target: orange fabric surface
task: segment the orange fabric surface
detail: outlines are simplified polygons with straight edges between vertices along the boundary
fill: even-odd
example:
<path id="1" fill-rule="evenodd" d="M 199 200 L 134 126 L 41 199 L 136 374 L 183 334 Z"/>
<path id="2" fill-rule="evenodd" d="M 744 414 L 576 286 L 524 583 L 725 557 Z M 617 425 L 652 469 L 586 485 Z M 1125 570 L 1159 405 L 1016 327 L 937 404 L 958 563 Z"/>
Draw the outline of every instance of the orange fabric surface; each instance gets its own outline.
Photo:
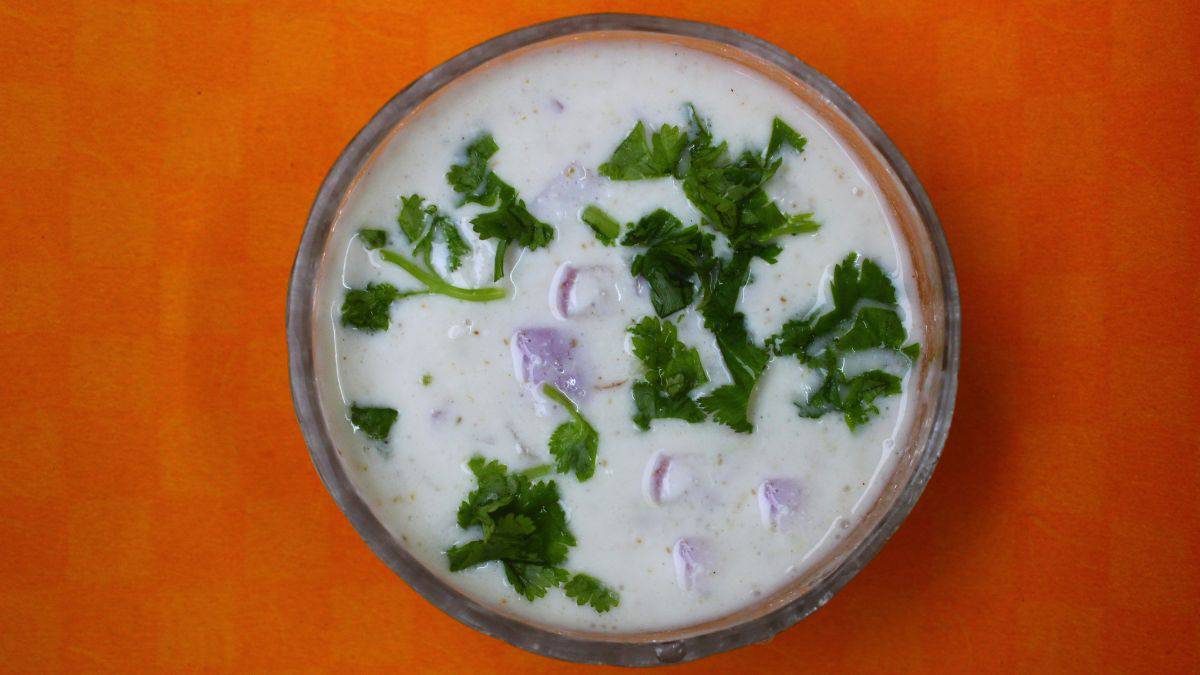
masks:
<path id="1" fill-rule="evenodd" d="M 344 144 L 395 91 L 437 63 L 500 32 L 557 16 L 608 9 L 672 15 L 724 24 L 772 40 L 832 77 L 861 102 L 910 160 L 943 220 L 959 274 L 964 318 L 961 382 L 955 422 L 939 468 L 909 519 L 873 563 L 825 608 L 772 641 L 681 667 L 692 672 L 1049 670 L 1179 672 L 1200 670 L 1200 348 L 1196 333 L 1200 284 L 1200 10 L 1196 2 L 936 2 L 913 0 L 576 3 L 555 0 L 400 2 L 69 2 L 2 0 L 0 8 L 0 397 L 0 668 L 18 670 L 388 670 L 396 672 L 559 672 L 573 668 L 474 633 L 424 602 L 370 553 L 324 490 L 307 456 L 289 401 L 283 321 L 287 275 L 316 188 Z"/>

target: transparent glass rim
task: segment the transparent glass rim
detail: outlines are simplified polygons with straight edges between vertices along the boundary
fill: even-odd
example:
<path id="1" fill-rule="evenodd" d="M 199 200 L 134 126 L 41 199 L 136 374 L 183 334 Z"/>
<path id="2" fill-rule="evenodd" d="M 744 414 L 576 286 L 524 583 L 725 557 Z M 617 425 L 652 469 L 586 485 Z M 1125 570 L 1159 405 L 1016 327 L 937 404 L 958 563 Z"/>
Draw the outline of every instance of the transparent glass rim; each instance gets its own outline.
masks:
<path id="1" fill-rule="evenodd" d="M 535 653 L 569 661 L 629 666 L 648 666 L 688 661 L 769 639 L 822 606 L 875 556 L 913 507 L 929 479 L 941 453 L 951 423 L 959 362 L 961 314 L 954 268 L 941 226 L 923 187 L 896 147 L 858 104 L 827 77 L 780 48 L 748 34 L 715 25 L 663 17 L 622 14 L 589 14 L 560 19 L 524 28 L 493 38 L 448 60 L 408 85 L 382 107 L 341 153 L 324 180 L 307 219 L 290 278 L 286 319 L 290 381 L 295 410 L 313 463 L 326 488 L 374 553 L 421 595 L 450 616 L 479 631 Z M 458 591 L 430 571 L 403 549 L 360 497 L 342 467 L 320 404 L 314 360 L 314 326 L 316 288 L 326 243 L 341 206 L 357 175 L 396 125 L 425 100 L 458 77 L 501 55 L 547 40 L 596 31 L 628 31 L 671 35 L 722 43 L 767 62 L 814 89 L 856 127 L 903 186 L 930 241 L 943 295 L 945 348 L 937 367 L 943 382 L 933 408 L 931 429 L 909 477 L 883 518 L 860 539 L 841 563 L 791 602 L 742 623 L 680 638 L 633 640 L 626 636 L 581 635 L 548 630 L 497 612 Z"/>

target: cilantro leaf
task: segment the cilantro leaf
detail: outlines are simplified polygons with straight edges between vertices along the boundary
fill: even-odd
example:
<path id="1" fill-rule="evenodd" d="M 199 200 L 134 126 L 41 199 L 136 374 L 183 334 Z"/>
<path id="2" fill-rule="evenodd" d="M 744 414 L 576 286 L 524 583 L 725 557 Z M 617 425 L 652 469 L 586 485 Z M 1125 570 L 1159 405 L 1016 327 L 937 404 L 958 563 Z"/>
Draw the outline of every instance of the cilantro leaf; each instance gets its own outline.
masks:
<path id="1" fill-rule="evenodd" d="M 446 245 L 449 271 L 456 271 L 461 265 L 463 257 L 469 254 L 471 249 L 452 219 L 440 211 L 436 205 L 423 206 L 424 199 L 418 195 L 415 194 L 401 198 L 402 206 L 397 218 L 398 225 L 413 247 L 414 255 L 424 260 L 427 267 L 432 268 L 431 257 L 433 244 L 439 239 Z"/>
<path id="2" fill-rule="evenodd" d="M 666 418 L 682 419 L 694 423 L 703 421 L 707 415 L 689 395 L 692 390 L 709 380 L 696 348 L 689 348 L 677 338 L 677 327 L 673 324 L 654 317 L 646 317 L 631 328 L 633 353 L 642 363 L 645 369 L 645 379 L 634 384 L 632 390 L 635 407 L 634 423 L 641 429 L 648 429 L 653 419 Z"/>
<path id="3" fill-rule="evenodd" d="M 850 329 L 836 339 L 835 346 L 842 351 L 856 351 L 876 348 L 899 349 L 906 338 L 906 333 L 901 320 L 897 313 L 892 309 L 870 306 L 859 310 Z"/>
<path id="4" fill-rule="evenodd" d="M 687 144 L 687 135 L 677 127 L 665 124 L 647 140 L 647 132 L 644 124 L 639 120 L 626 138 L 618 145 L 609 161 L 600 165 L 599 172 L 610 179 L 626 181 L 663 177 L 672 175 Z"/>
<path id="5" fill-rule="evenodd" d="M 401 197 L 401 208 L 397 217 L 397 222 L 402 232 L 410 243 L 414 244 L 422 238 L 426 228 L 426 210 L 424 206 L 424 198 L 416 194 Z"/>
<path id="6" fill-rule="evenodd" d="M 510 474 L 504 465 L 496 461 L 488 462 L 476 456 L 467 464 L 477 479 L 477 487 L 458 508 L 458 524 L 465 529 L 473 525 L 480 525 L 482 538 L 451 547 L 446 553 L 452 572 L 490 561 L 531 564 L 555 568 L 565 561 L 569 548 L 575 545 L 575 539 L 566 524 L 566 515 L 561 506 L 557 486 L 553 481 L 532 483 L 529 478 L 519 473 Z"/>
<path id="7" fill-rule="evenodd" d="M 796 401 L 800 416 L 817 418 L 831 412 L 841 412 L 846 423 L 852 431 L 880 412 L 873 402 L 880 397 L 899 394 L 901 390 L 901 377 L 882 370 L 870 370 L 853 377 L 846 376 L 840 363 L 844 353 L 873 349 L 897 350 L 915 364 L 921 347 L 916 342 L 902 347 L 907 336 L 898 312 L 896 290 L 890 279 L 874 261 L 851 253 L 834 268 L 830 285 L 833 307 L 823 313 L 812 311 L 808 316 L 790 319 L 777 334 L 767 341 L 775 354 L 795 356 L 805 364 L 822 372 L 822 382 L 803 403 Z"/>
<path id="8" fill-rule="evenodd" d="M 749 281 L 749 267 L 754 254 L 736 251 L 730 259 L 719 264 L 715 282 L 710 285 L 700 310 L 706 327 L 713 335 L 733 382 L 712 391 L 698 400 L 700 407 L 712 415 L 715 420 L 739 432 L 750 433 L 754 429 L 749 419 L 749 407 L 751 395 L 769 360 L 769 352 L 750 339 L 743 314 L 735 308 L 742 289 Z"/>
<path id="9" fill-rule="evenodd" d="M 549 438 L 549 451 L 555 458 L 557 471 L 561 473 L 573 472 L 580 483 L 588 480 L 594 473 L 599 437 L 595 429 L 582 415 L 577 405 L 563 393 L 551 384 L 547 383 L 543 385 L 543 393 L 566 409 L 572 419 L 558 426 Z"/>
<path id="10" fill-rule="evenodd" d="M 388 241 L 388 236 L 386 230 L 371 228 L 364 228 L 359 230 L 359 236 L 362 240 L 365 247 L 370 250 L 377 249 L 387 245 Z"/>
<path id="11" fill-rule="evenodd" d="M 880 413 L 874 402 L 879 397 L 901 393 L 901 379 L 897 376 L 878 369 L 867 371 L 849 379 L 838 367 L 832 367 L 827 370 L 823 382 L 804 403 L 796 402 L 800 416 L 817 419 L 830 412 L 842 412 L 846 424 L 852 430 L 868 422 L 871 416 Z"/>
<path id="12" fill-rule="evenodd" d="M 581 213 L 581 220 L 590 226 L 599 241 L 606 246 L 613 246 L 622 229 L 620 223 L 607 213 L 595 205 L 589 205 Z"/>
<path id="13" fill-rule="evenodd" d="M 772 124 L 772 131 L 766 152 L 766 156 L 772 156 L 778 153 L 784 144 L 790 145 L 797 152 L 803 152 L 807 142 L 806 138 L 790 126 L 779 117 L 775 117 Z"/>
<path id="14" fill-rule="evenodd" d="M 627 231 L 621 242 L 624 246 L 643 246 L 647 249 L 635 257 L 631 264 L 631 274 L 644 277 L 650 286 L 652 303 L 658 316 L 665 317 L 688 306 L 695 297 L 695 278 L 706 273 L 713 264 L 712 236 L 699 230 L 696 226 L 684 227 L 679 219 L 664 209 L 658 209 L 641 219 Z"/>
<path id="15" fill-rule="evenodd" d="M 577 573 L 564 585 L 564 591 L 567 596 L 575 600 L 578 605 L 589 605 L 599 613 L 607 612 L 619 604 L 619 596 L 616 591 L 610 588 L 597 579 L 587 574 Z"/>
<path id="16" fill-rule="evenodd" d="M 852 252 L 834 268 L 830 285 L 830 296 L 833 302 L 833 308 L 824 313 L 811 313 L 807 316 L 788 320 L 779 333 L 769 339 L 767 343 L 775 354 L 796 356 L 802 361 L 809 361 L 811 347 L 832 338 L 853 315 L 860 302 L 871 301 L 887 305 L 896 305 L 896 290 L 890 279 L 875 262 Z M 905 338 L 903 327 L 892 309 L 893 318 L 885 317 L 879 312 L 869 312 L 858 329 L 850 328 L 855 333 L 847 338 L 847 349 L 866 349 L 871 347 L 856 346 L 872 340 L 871 332 L 887 331 L 875 336 L 882 343 L 874 345 L 896 349 Z"/>
<path id="17" fill-rule="evenodd" d="M 489 160 L 499 149 L 492 135 L 484 133 L 467 146 L 465 164 L 452 166 L 446 178 L 454 190 L 462 195 L 462 203 L 475 203 L 485 206 L 498 206 L 495 210 L 479 214 L 471 220 L 475 232 L 483 239 L 497 239 L 494 266 L 494 280 L 499 280 L 504 275 L 504 262 L 508 247 L 514 242 L 531 250 L 547 246 L 554 236 L 554 228 L 535 218 L 529 211 L 513 187 L 498 177 L 489 167 Z M 458 246 L 465 249 L 466 243 L 459 238 Z M 456 244 L 450 244 L 452 257 Z"/>
<path id="18" fill-rule="evenodd" d="M 533 482 L 529 475 L 531 471 L 510 473 L 504 464 L 477 456 L 469 459 L 468 466 L 476 480 L 476 487 L 459 506 L 457 524 L 464 529 L 480 526 L 481 537 L 451 547 L 445 551 L 450 571 L 459 571 L 492 561 L 500 562 L 507 580 L 516 593 L 530 601 L 544 597 L 549 589 L 567 584 L 566 593 L 580 605 L 588 604 L 598 612 L 606 612 L 620 602 L 617 594 L 595 578 L 582 574 L 573 575 L 561 567 L 576 541 L 568 526 L 555 481 Z"/>
<path id="19" fill-rule="evenodd" d="M 779 155 L 785 144 L 802 153 L 807 139 L 779 118 L 774 118 L 769 143 L 763 152 L 746 150 L 731 160 L 726 141 L 716 142 L 707 122 L 688 104 L 689 128 L 685 149 L 675 161 L 647 168 L 654 144 L 646 142 L 644 125 L 639 123 L 613 154 L 613 159 L 601 167 L 601 173 L 624 180 L 662 176 L 668 170 L 682 180 L 683 193 L 704 218 L 704 224 L 726 237 L 731 253 L 728 258 L 714 258 L 711 236 L 702 240 L 702 245 L 681 245 L 672 238 L 686 232 L 677 219 L 660 217 L 658 225 L 641 231 L 642 222 L 625 234 L 623 245 L 646 245 L 648 250 L 633 260 L 633 273 L 647 279 L 656 313 L 664 317 L 689 305 L 694 298 L 693 278 L 699 278 L 704 295 L 700 307 L 706 328 L 713 334 L 732 381 L 697 399 L 696 404 L 716 420 L 740 432 L 751 432 L 749 405 L 755 387 L 768 362 L 770 353 L 750 338 L 744 316 L 735 308 L 742 290 L 749 282 L 749 265 L 755 257 L 773 264 L 783 248 L 775 242 L 779 237 L 813 232 L 820 226 L 809 213 L 785 214 L 763 188 L 783 164 Z M 654 389 L 635 383 L 633 392 L 640 416 L 660 415 Z M 814 330 L 810 324 L 795 329 L 806 334 L 779 337 L 779 344 L 808 340 Z M 666 413 L 694 415 L 683 402 L 675 399 L 677 409 L 664 406 Z"/>
<path id="20" fill-rule="evenodd" d="M 504 275 L 504 262 L 507 249 L 514 242 L 531 250 L 535 250 L 548 245 L 554 236 L 555 232 L 553 227 L 535 218 L 528 210 L 523 200 L 516 197 L 516 192 L 509 188 L 501 192 L 500 204 L 496 210 L 480 214 L 471 220 L 474 230 L 481 239 L 498 239 L 494 265 L 494 280 L 498 280 Z"/>
<path id="21" fill-rule="evenodd" d="M 341 309 L 341 320 L 343 325 L 370 332 L 385 331 L 390 326 L 390 306 L 396 300 L 402 297 L 402 293 L 393 285 L 386 283 L 369 283 L 364 288 L 347 290 Z"/>
<path id="22" fill-rule="evenodd" d="M 746 244 L 769 245 L 774 240 L 782 236 L 809 233 L 817 231 L 821 225 L 812 218 L 812 213 L 784 214 L 776 202 L 772 201 L 764 190 L 757 189 L 748 196 L 741 213 L 741 228 L 738 241 L 733 243 L 735 247 Z M 768 262 L 774 262 L 773 257 L 767 257 Z"/>
<path id="23" fill-rule="evenodd" d="M 462 165 L 453 165 L 446 175 L 448 181 L 454 190 L 462 195 L 461 204 L 476 203 L 485 206 L 493 206 L 503 183 L 488 167 L 489 159 L 500 149 L 491 134 L 483 133 L 466 147 L 466 163 Z"/>
<path id="24" fill-rule="evenodd" d="M 380 407 L 370 407 L 360 406 L 355 402 L 350 407 L 350 420 L 352 424 L 370 438 L 381 441 L 386 441 L 394 424 L 398 418 L 398 411 L 392 408 Z"/>
<path id="25" fill-rule="evenodd" d="M 531 601 L 544 596 L 549 588 L 562 585 L 571 575 L 562 568 L 526 563 L 504 561 L 503 566 L 506 578 L 517 593 Z"/>

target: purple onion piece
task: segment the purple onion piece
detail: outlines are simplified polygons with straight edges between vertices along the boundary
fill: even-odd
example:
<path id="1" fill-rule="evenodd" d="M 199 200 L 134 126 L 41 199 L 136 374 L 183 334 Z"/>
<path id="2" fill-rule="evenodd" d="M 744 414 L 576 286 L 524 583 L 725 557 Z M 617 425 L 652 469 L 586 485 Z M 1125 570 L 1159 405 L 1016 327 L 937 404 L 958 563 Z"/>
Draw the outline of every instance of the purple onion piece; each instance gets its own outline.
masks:
<path id="1" fill-rule="evenodd" d="M 558 319 L 567 319 L 573 314 L 572 292 L 579 275 L 579 270 L 568 262 L 562 264 L 555 273 L 551 283 L 549 301 L 553 312 Z"/>
<path id="2" fill-rule="evenodd" d="M 565 262 L 556 271 L 549 288 L 549 304 L 555 316 L 561 321 L 584 314 L 601 315 L 610 312 L 620 293 L 616 291 L 612 269 L 603 265 L 595 265 L 576 267 L 571 262 Z"/>
<path id="3" fill-rule="evenodd" d="M 643 479 L 643 489 L 648 500 L 655 505 L 660 505 L 667 490 L 667 481 L 673 459 L 665 453 L 659 452 L 652 456 L 646 467 Z"/>
<path id="4" fill-rule="evenodd" d="M 757 493 L 759 509 L 762 520 L 764 526 L 771 529 L 780 529 L 798 511 L 801 501 L 801 492 L 797 483 L 787 479 L 767 479 L 760 484 Z"/>
<path id="5" fill-rule="evenodd" d="M 703 550 L 702 544 L 697 541 L 686 538 L 680 538 L 675 543 L 672 549 L 672 554 L 675 570 L 677 583 L 682 590 L 687 591 L 697 590 L 701 576 L 705 570 Z"/>
<path id="6" fill-rule="evenodd" d="M 518 329 L 511 338 L 511 349 L 516 377 L 521 383 L 535 386 L 549 382 L 574 400 L 581 401 L 587 396 L 588 388 L 579 374 L 580 369 L 576 354 L 576 340 L 553 328 L 536 327 Z"/>

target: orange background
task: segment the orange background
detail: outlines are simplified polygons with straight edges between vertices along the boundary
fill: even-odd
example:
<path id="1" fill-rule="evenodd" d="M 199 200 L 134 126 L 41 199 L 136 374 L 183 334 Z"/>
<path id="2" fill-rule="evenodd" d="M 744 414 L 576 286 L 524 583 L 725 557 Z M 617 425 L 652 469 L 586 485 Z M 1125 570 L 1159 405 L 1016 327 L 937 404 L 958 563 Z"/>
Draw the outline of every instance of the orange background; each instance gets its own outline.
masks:
<path id="1" fill-rule="evenodd" d="M 317 2 L 37 2 L 0 1 L 0 374 L 0 667 L 21 670 L 335 670 L 559 672 L 570 668 L 475 633 L 433 609 L 375 559 L 325 492 L 308 460 L 289 400 L 283 328 L 286 279 L 306 213 L 325 172 L 357 129 L 399 88 L 442 60 L 502 31 L 562 15 L 616 8 L 707 20 L 754 33 L 800 56 L 844 86 L 888 132 L 922 178 L 945 225 L 959 274 L 964 317 L 961 383 L 955 422 L 941 463 L 913 514 L 874 562 L 823 610 L 770 642 L 686 666 L 694 671 L 1200 670 L 1200 272 L 1200 4 L 1190 2 L 953 2 L 900 0 L 578 3 L 521 0 L 488 10 L 480 0 Z"/>

